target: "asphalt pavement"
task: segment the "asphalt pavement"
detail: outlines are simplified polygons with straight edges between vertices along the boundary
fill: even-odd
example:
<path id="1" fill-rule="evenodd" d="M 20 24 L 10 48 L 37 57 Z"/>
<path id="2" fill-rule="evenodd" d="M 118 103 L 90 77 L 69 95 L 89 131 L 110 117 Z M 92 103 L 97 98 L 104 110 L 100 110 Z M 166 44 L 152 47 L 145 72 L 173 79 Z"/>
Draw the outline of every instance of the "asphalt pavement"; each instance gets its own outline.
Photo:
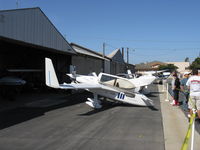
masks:
<path id="1" fill-rule="evenodd" d="M 35 101 L 28 102 L 16 108 L 0 111 L 0 150 L 46 150 L 44 149 L 53 150 L 91 150 L 104 150 L 102 149 L 111 150 L 148 150 L 164 150 L 165 148 L 161 111 L 160 106 L 159 93 L 156 85 L 151 85 L 150 89 L 153 93 L 148 97 L 155 101 L 155 107 L 141 107 L 122 104 L 116 104 L 112 105 L 108 104 L 102 109 L 98 111 L 92 109 L 84 103 L 87 97 L 91 97 L 92 95 L 86 92 L 75 94 L 71 96 L 49 96 L 41 98 L 36 97 Z M 31 99 L 35 99 L 33 95 Z"/>

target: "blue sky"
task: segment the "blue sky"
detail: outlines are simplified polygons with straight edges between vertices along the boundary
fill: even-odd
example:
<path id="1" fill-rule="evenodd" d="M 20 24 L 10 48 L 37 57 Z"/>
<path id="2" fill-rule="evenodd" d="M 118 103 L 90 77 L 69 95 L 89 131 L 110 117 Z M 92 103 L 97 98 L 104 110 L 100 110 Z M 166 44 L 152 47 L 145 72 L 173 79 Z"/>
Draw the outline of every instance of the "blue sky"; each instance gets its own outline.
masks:
<path id="1" fill-rule="evenodd" d="M 154 60 L 165 61 L 184 61 L 185 57 L 189 57 L 191 61 L 199 55 L 200 49 L 200 0 L 18 0 L 18 4 L 18 8 L 35 7 L 40 7 L 43 11 L 57 28 L 66 38 L 69 42 L 73 42 L 99 52 L 102 52 L 102 46 L 104 41 L 106 44 L 106 54 L 112 52 L 115 48 L 128 47 L 130 48 L 130 54 L 129 59 L 131 63 L 149 62 Z M 0 9 L 14 9 L 17 7 L 16 2 L 17 0 L 0 0 Z"/>

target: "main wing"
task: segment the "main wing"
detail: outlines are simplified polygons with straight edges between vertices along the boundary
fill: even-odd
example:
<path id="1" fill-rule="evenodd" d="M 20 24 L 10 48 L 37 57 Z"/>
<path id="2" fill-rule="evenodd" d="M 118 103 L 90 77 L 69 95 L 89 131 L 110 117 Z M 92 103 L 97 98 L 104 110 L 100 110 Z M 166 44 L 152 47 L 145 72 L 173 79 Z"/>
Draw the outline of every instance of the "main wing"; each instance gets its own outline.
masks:
<path id="1" fill-rule="evenodd" d="M 64 89 L 97 89 L 102 87 L 97 84 L 89 84 L 81 83 L 75 84 L 77 83 L 72 83 L 70 84 L 61 84 L 60 83 L 59 88 Z"/>

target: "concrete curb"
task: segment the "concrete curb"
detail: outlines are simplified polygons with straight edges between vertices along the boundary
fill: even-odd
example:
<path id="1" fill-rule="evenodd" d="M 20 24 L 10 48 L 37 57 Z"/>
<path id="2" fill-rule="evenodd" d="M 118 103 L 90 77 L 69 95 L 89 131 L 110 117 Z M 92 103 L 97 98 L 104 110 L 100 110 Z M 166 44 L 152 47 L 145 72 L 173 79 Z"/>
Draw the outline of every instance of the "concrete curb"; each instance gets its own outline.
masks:
<path id="1" fill-rule="evenodd" d="M 169 103 L 172 102 L 172 98 L 170 94 L 169 95 L 169 101 L 165 101 L 166 97 L 166 90 L 164 93 L 162 90 L 162 86 L 160 85 L 159 84 L 158 88 L 161 93 L 161 91 L 163 92 L 160 96 L 160 100 L 161 108 L 163 123 L 164 134 L 165 142 L 165 150 L 180 150 L 184 140 L 186 133 L 188 129 L 188 125 L 189 125 L 188 119 L 180 108 L 176 106 L 173 106 Z M 195 130 L 195 139 L 194 150 L 198 150 L 198 149 L 200 145 L 200 136 Z"/>

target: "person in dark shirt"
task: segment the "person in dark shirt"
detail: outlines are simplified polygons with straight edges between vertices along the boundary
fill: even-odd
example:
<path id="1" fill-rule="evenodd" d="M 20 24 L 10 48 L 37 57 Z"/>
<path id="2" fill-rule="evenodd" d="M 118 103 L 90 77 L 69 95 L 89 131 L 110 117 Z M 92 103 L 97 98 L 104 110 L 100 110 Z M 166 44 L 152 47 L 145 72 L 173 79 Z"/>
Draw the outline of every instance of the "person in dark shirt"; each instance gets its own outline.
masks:
<path id="1" fill-rule="evenodd" d="M 174 75 L 173 73 L 174 81 L 172 87 L 173 87 L 172 91 L 173 89 L 173 95 L 174 101 L 173 106 L 179 106 L 180 105 L 179 101 L 179 97 L 180 85 L 180 81 L 176 73 Z"/>

